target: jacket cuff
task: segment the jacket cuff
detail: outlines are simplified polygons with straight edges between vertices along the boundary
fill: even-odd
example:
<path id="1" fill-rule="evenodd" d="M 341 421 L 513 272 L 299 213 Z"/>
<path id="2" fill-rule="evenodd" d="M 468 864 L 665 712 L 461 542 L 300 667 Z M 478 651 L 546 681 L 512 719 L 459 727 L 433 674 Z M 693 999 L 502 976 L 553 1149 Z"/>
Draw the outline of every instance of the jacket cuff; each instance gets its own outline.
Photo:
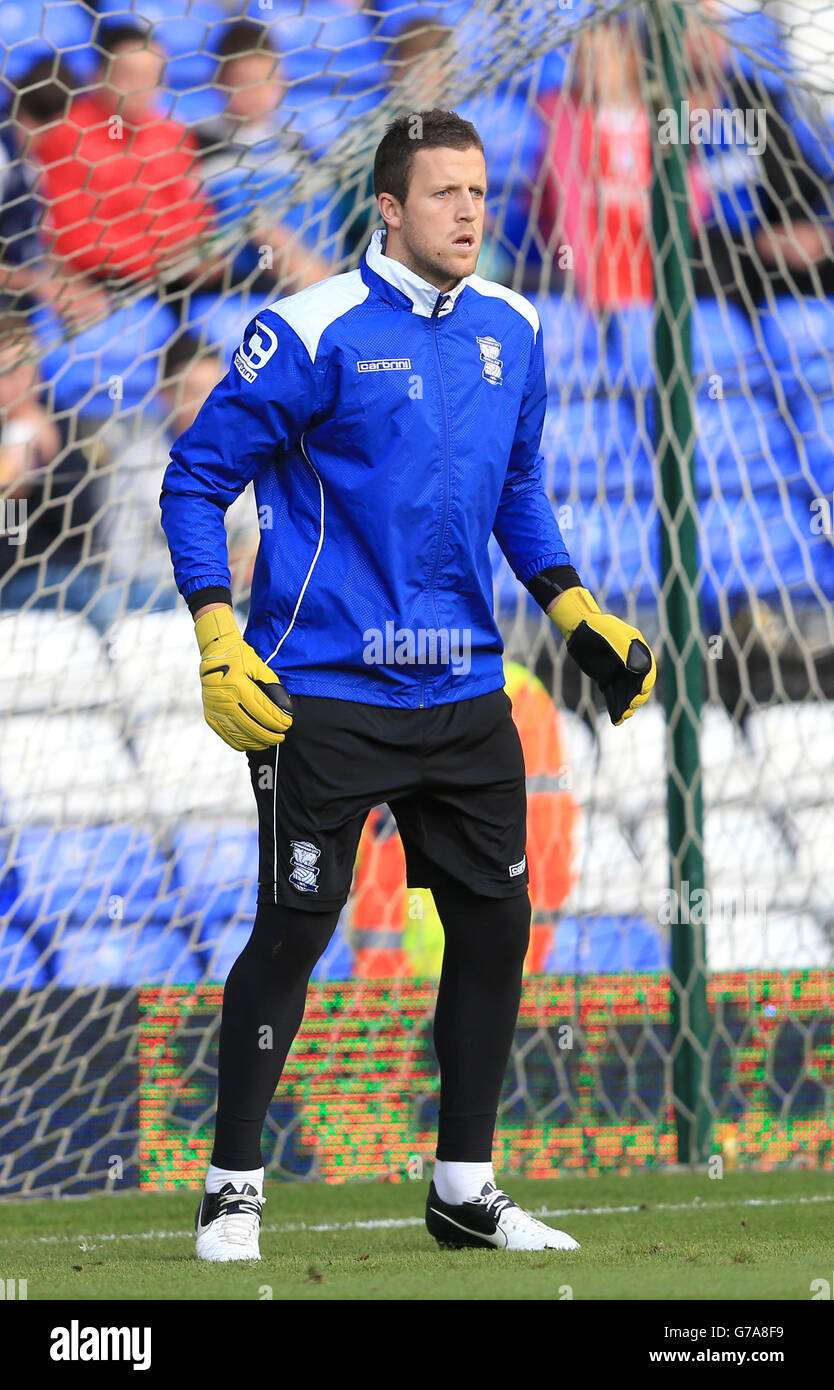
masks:
<path id="1" fill-rule="evenodd" d="M 582 587 L 582 581 L 572 565 L 558 565 L 546 568 L 526 581 L 526 587 L 535 600 L 545 612 L 550 604 L 568 588 Z"/>
<path id="2" fill-rule="evenodd" d="M 187 596 L 186 601 L 190 612 L 193 617 L 201 607 L 214 603 L 224 603 L 231 607 L 233 606 L 231 590 L 220 586 L 215 586 L 197 590 Z"/>

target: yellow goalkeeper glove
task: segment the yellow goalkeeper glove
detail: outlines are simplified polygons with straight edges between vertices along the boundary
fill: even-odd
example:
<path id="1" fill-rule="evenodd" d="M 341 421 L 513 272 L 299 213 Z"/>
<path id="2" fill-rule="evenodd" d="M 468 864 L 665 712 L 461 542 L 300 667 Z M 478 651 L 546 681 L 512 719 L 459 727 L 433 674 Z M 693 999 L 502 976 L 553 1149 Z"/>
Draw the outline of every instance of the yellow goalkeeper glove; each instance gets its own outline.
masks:
<path id="1" fill-rule="evenodd" d="M 224 607 L 211 610 L 196 619 L 195 630 L 201 654 L 200 672 L 205 721 L 228 744 L 239 751 L 262 750 L 280 743 L 292 723 L 292 706 L 289 694 L 274 673 L 242 637 L 231 608 Z"/>
<path id="2" fill-rule="evenodd" d="M 568 651 L 582 671 L 597 682 L 605 698 L 611 720 L 615 727 L 630 718 L 636 709 L 647 701 L 655 684 L 657 672 L 655 658 L 640 631 L 613 615 L 603 614 L 589 591 L 581 587 L 572 587 L 563 591 L 548 614 L 565 638 Z"/>

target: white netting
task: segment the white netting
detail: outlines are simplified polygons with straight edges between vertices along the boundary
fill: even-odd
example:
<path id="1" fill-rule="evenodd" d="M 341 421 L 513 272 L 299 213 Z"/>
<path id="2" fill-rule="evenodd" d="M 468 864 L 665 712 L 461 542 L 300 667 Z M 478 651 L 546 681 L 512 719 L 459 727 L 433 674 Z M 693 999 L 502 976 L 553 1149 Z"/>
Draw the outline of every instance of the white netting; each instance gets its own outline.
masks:
<path id="1" fill-rule="evenodd" d="M 651 217 L 652 146 L 657 140 L 687 143 L 688 290 L 693 348 L 700 647 L 706 671 L 701 736 L 710 970 L 831 971 L 834 933 L 826 881 L 834 765 L 834 553 L 834 26 L 824 4 L 684 5 L 683 111 L 668 109 L 651 35 L 665 5 L 407 3 L 300 0 L 234 6 L 215 0 L 5 4 L 0 12 L 4 115 L 0 132 L 0 520 L 0 635 L 2 639 L 0 1035 L 8 1047 L 0 1109 L 1 1187 L 71 1191 L 100 1180 L 112 1151 L 137 1159 L 136 1067 L 144 1044 L 137 987 L 222 980 L 252 927 L 257 837 L 247 765 L 203 724 L 192 622 L 175 589 L 157 501 L 169 449 L 222 372 L 259 305 L 358 263 L 378 219 L 370 174 L 374 150 L 392 115 L 440 104 L 474 121 L 485 144 L 490 181 L 487 232 L 478 272 L 528 294 L 541 314 L 550 399 L 542 446 L 553 503 L 577 569 L 603 605 L 635 621 L 662 650 L 661 489 L 653 451 L 670 384 L 658 380 L 652 342 L 657 260 Z M 668 967 L 670 913 L 665 808 L 669 730 L 660 697 L 617 731 L 495 549 L 496 612 L 530 712 L 522 731 L 536 808 L 533 973 L 658 972 Z M 364 843 L 355 892 L 317 977 L 339 981 L 376 974 L 437 977 L 441 937 L 430 907 L 390 888 L 389 825 L 381 817 Z M 595 1070 L 564 1073 L 562 1055 L 535 1028 L 516 1054 L 521 1111 L 567 1124 L 595 1095 L 600 1111 L 666 1123 L 664 1092 L 628 1065 L 615 1086 Z M 808 1004 L 794 1071 L 778 1066 L 780 1116 L 815 1114 L 823 1104 L 825 1027 Z M 713 1061 L 715 1116 L 736 1115 L 750 1099 L 735 1065 L 752 1037 L 742 1008 Z M 227 515 L 235 603 L 244 615 L 259 529 L 250 486 Z M 667 1060 L 672 1044 L 655 1013 L 618 1049 Z M 196 1134 L 211 1105 L 203 1038 L 194 1056 L 185 1071 L 202 1098 L 179 1127 Z M 537 746 L 542 710 L 543 684 L 554 743 Z M 277 1164 L 292 1173 L 284 1122 Z"/>

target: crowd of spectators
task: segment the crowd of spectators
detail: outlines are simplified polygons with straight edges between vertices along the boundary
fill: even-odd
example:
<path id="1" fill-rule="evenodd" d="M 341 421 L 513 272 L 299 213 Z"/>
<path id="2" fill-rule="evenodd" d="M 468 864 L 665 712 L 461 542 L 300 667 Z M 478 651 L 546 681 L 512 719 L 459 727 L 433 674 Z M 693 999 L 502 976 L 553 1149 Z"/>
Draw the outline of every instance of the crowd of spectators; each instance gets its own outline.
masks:
<path id="1" fill-rule="evenodd" d="M 280 46 L 288 31 L 255 6 L 243 18 L 228 15 L 198 55 L 212 67 L 212 81 L 174 100 L 165 28 L 126 14 L 96 16 L 91 60 L 82 71 L 68 52 L 37 58 L 7 85 L 0 127 L 0 489 L 6 498 L 27 499 L 29 523 L 24 544 L 0 547 L 0 608 L 45 601 L 79 607 L 105 627 L 125 605 L 170 606 L 176 602 L 158 527 L 158 493 L 168 447 L 228 365 L 218 340 L 195 331 L 191 305 L 199 294 L 256 305 L 358 264 L 378 219 L 369 164 L 347 166 L 337 187 L 296 201 L 290 195 L 323 151 L 315 139 L 317 109 L 333 123 L 334 137 L 382 102 L 393 112 L 451 103 L 468 52 L 448 6 L 429 18 L 412 10 L 380 20 L 358 0 L 341 0 L 342 20 L 362 29 L 372 60 L 363 86 L 359 62 L 340 75 L 331 50 L 308 64 L 317 40 L 313 23 L 309 49 Z M 650 243 L 652 154 L 645 29 L 630 15 L 588 27 L 564 54 L 491 87 L 488 74 L 472 74 L 482 93 L 454 104 L 483 134 L 492 188 L 480 273 L 529 292 L 572 295 L 598 314 L 651 303 L 654 292 Z M 690 107 L 766 111 L 767 140 L 754 152 L 743 127 L 722 126 L 695 149 L 688 165 L 693 293 L 733 301 L 750 317 L 778 296 L 834 295 L 832 163 L 828 141 L 799 116 L 779 70 L 750 71 L 716 26 L 691 11 L 686 46 Z M 245 586 L 257 541 L 253 500 L 243 495 L 231 555 L 236 579 Z M 365 52 L 349 27 L 343 52 Z"/>

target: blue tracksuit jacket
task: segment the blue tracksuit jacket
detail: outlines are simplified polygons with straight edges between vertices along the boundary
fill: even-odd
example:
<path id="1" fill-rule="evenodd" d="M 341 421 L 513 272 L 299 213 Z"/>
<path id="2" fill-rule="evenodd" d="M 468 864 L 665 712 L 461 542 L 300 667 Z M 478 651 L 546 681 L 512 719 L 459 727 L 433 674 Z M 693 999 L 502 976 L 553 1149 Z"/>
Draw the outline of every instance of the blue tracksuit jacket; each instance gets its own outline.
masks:
<path id="1" fill-rule="evenodd" d="M 159 500 L 178 589 L 186 600 L 199 590 L 231 584 L 223 513 L 253 479 L 261 534 L 245 637 L 291 692 L 409 708 L 447 703 L 494 691 L 503 685 L 502 642 L 494 617 L 488 541 L 493 532 L 520 582 L 570 559 L 543 485 L 540 440 L 547 399 L 538 313 L 521 295 L 473 274 L 445 295 L 384 252 L 383 232 L 375 232 L 360 268 L 273 303 L 250 322 L 226 376 L 212 391 L 194 423 L 174 444 Z"/>

